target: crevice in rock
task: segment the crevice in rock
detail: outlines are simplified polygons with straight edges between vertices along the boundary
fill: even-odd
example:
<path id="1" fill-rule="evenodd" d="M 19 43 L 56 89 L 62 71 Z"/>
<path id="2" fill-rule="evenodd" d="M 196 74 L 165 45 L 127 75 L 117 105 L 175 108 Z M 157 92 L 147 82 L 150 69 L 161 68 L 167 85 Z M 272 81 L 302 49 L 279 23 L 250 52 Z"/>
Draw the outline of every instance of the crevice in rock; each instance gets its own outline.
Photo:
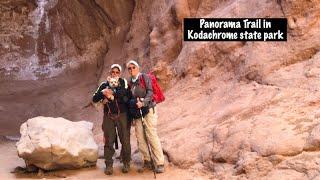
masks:
<path id="1" fill-rule="evenodd" d="M 278 5 L 279 5 L 282 13 L 284 17 L 287 17 L 286 12 L 285 14 L 284 9 L 282 4 L 282 0 L 276 0 Z"/>
<path id="2" fill-rule="evenodd" d="M 170 11 L 170 12 L 172 19 L 172 24 L 177 28 L 178 28 L 180 24 L 179 20 L 177 16 L 176 8 L 173 6 L 171 6 Z"/>
<path id="3" fill-rule="evenodd" d="M 84 53 L 81 53 L 85 50 L 84 49 L 80 47 L 77 43 L 72 37 L 69 32 L 69 30 L 68 32 L 62 24 L 63 31 L 72 42 L 74 46 L 75 47 L 77 52 L 81 55 Z M 63 13 L 58 11 L 60 10 L 58 9 L 56 10 L 58 14 L 62 14 Z"/>
<path id="4" fill-rule="evenodd" d="M 242 77 L 237 78 L 237 79 L 239 82 L 244 80 L 245 81 L 250 82 L 254 82 L 260 85 L 266 86 L 277 87 L 279 88 L 280 87 L 276 85 L 265 81 L 263 78 L 263 76 L 259 74 L 260 73 L 256 70 L 253 70 L 248 72 Z"/>
<path id="5" fill-rule="evenodd" d="M 198 2 L 194 16 L 197 16 L 199 9 L 199 8 L 203 2 L 203 0 L 198 0 Z M 189 11 L 191 11 L 190 4 L 188 0 L 188 5 Z M 190 15 L 192 16 L 191 13 Z"/>
<path id="6" fill-rule="evenodd" d="M 287 170 L 293 170 L 299 173 L 306 174 L 304 175 L 308 176 L 308 172 L 305 171 L 307 170 L 302 170 L 297 168 L 291 167 L 279 167 L 276 169 Z"/>
<path id="7" fill-rule="evenodd" d="M 51 158 L 51 162 L 54 162 L 54 158 L 53 149 L 52 143 L 50 141 L 50 152 Z"/>
<path id="8" fill-rule="evenodd" d="M 33 144 L 31 136 L 29 134 L 29 126 L 27 122 L 26 121 L 27 130 L 27 134 L 29 138 L 31 145 L 32 143 L 33 148 L 35 148 L 35 145 Z"/>
<path id="9" fill-rule="evenodd" d="M 301 49 L 294 51 L 296 52 L 293 56 L 289 57 L 284 61 L 277 67 L 272 69 L 272 71 L 268 73 L 272 73 L 275 72 L 282 68 L 287 67 L 294 65 L 298 63 L 306 62 L 312 59 L 316 54 L 320 52 L 320 48 L 318 47 L 311 47 L 309 48 Z"/>
<path id="10" fill-rule="evenodd" d="M 110 16 L 110 15 L 105 12 L 102 7 L 98 4 L 97 3 L 95 0 L 92 0 L 94 6 L 96 7 L 99 14 L 104 21 L 104 22 L 109 29 L 108 29 L 109 31 L 116 26 L 116 24 Z"/>
<path id="11" fill-rule="evenodd" d="M 168 151 L 164 149 L 163 150 L 164 155 L 167 157 L 169 163 L 173 162 L 172 161 L 172 157 Z"/>
<path id="12" fill-rule="evenodd" d="M 270 157 L 275 155 L 279 155 L 284 157 L 288 157 L 292 158 L 293 157 L 298 156 L 303 153 L 306 152 L 306 153 L 311 152 L 319 152 L 320 154 L 320 147 L 310 150 L 307 150 L 303 149 L 302 151 L 294 152 L 296 153 L 286 154 L 278 154 L 262 155 L 259 156 L 263 157 Z"/>
<path id="13" fill-rule="evenodd" d="M 288 59 L 288 60 L 283 62 L 281 67 L 286 66 L 288 66 L 305 61 L 307 61 L 311 59 L 319 52 L 319 48 L 315 47 L 309 47 L 311 48 L 307 48 L 302 50 L 295 54 L 294 58 Z"/>

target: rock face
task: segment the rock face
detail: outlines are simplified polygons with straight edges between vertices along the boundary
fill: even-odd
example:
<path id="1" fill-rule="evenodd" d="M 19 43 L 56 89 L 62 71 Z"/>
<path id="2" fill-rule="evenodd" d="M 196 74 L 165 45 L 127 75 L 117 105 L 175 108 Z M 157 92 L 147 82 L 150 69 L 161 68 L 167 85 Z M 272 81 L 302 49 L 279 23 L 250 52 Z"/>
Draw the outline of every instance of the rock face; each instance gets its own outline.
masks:
<path id="1" fill-rule="evenodd" d="M 92 94 L 96 88 L 105 62 L 110 62 L 105 56 L 109 49 L 110 39 L 121 26 L 128 26 L 134 5 L 134 1 L 114 1 L 110 2 L 95 0 L 1 0 L 0 5 L 0 82 L 0 126 L 6 126 L 6 129 L 0 129 L 0 134 L 13 135 L 17 133 L 22 120 L 41 115 L 48 116 L 59 116 L 74 120 L 89 119 L 95 120 L 100 115 L 92 108 L 83 108 L 90 102 Z M 24 111 L 14 111 L 17 109 L 24 109 Z"/>
<path id="2" fill-rule="evenodd" d="M 159 132 L 164 148 L 171 162 L 181 167 L 198 169 L 202 168 L 209 169 L 217 179 L 241 178 L 246 179 L 306 179 L 319 178 L 320 174 L 319 164 L 320 146 L 319 139 L 320 113 L 318 109 L 320 97 L 319 81 L 320 73 L 320 0 L 223 0 L 156 0 L 117 1 L 89 0 L 59 0 L 42 3 L 31 1 L 3 1 L 5 16 L 1 16 L 2 27 L 27 27 L 30 23 L 32 28 L 24 28 L 23 32 L 6 30 L 0 48 L 0 59 L 4 67 L 0 68 L 1 79 L 12 80 L 21 78 L 24 71 L 32 81 L 3 81 L 0 87 L 0 117 L 4 119 L 0 121 L 0 127 L 10 126 L 9 120 L 19 121 L 20 117 L 48 114 L 52 116 L 58 115 L 72 119 L 81 119 L 91 116 L 96 118 L 96 114 L 91 111 L 79 108 L 88 101 L 97 81 L 103 80 L 110 64 L 116 62 L 122 65 L 130 59 L 134 58 L 141 64 L 143 71 L 154 70 L 162 86 L 166 88 L 166 101 L 158 105 L 159 119 Z M 288 42 L 182 42 L 182 21 L 184 17 L 244 17 L 248 18 L 283 17 L 288 18 Z M 44 12 L 41 20 L 28 22 L 36 12 Z M 50 32 L 34 37 L 36 30 L 47 32 L 48 27 L 52 27 Z M 29 72 L 24 62 L 35 65 Z M 106 53 L 104 64 L 97 58 Z M 19 41 L 19 38 L 32 39 L 29 41 Z M 58 76 L 56 70 L 64 69 Z M 48 66 L 53 67 L 50 71 L 45 70 Z M 29 107 L 30 100 L 36 103 Z M 52 57 L 58 57 L 56 61 L 52 61 Z M 52 22 L 57 26 L 49 26 Z"/>
<path id="3" fill-rule="evenodd" d="M 310 179 L 319 177 L 320 173 L 319 163 L 320 146 L 318 137 L 320 120 L 318 108 L 320 95 L 319 83 L 320 41 L 318 35 L 320 31 L 320 1 L 284 0 L 279 1 L 231 0 L 224 1 L 210 0 L 199 1 L 187 0 L 157 1 L 141 0 L 136 2 L 136 6 L 133 13 L 132 24 L 125 45 L 128 59 L 137 57 L 138 61 L 143 64 L 145 70 L 154 69 L 163 85 L 167 88 L 165 102 L 158 105 L 159 119 L 159 133 L 163 143 L 163 147 L 172 162 L 181 167 L 197 169 L 203 167 L 210 169 L 217 179 L 245 178 L 252 179 L 264 178 L 269 179 Z M 182 17 L 245 17 L 249 18 L 264 17 L 288 17 L 288 42 L 181 42 Z"/>
<path id="4" fill-rule="evenodd" d="M 94 142 L 92 130 L 94 125 L 90 122 L 83 121 L 77 122 L 72 122 L 63 118 L 36 117 L 31 119 L 30 119 L 23 123 L 20 128 L 21 138 L 16 144 L 19 157 L 23 158 L 27 165 L 32 165 L 46 170 L 78 168 L 95 165 L 98 158 L 98 145 Z"/>

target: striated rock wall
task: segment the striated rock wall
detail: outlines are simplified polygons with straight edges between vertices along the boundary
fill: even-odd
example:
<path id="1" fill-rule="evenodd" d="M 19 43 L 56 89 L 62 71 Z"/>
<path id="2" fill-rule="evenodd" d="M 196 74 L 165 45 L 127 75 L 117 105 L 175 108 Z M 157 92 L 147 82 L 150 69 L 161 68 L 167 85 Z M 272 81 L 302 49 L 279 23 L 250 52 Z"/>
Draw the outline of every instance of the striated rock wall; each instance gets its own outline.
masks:
<path id="1" fill-rule="evenodd" d="M 316 164 L 319 160 L 319 144 L 315 134 L 318 133 L 319 119 L 318 103 L 319 97 L 319 62 L 320 39 L 318 35 L 320 31 L 320 10 L 319 1 L 301 1 L 297 0 L 275 1 L 232 0 L 226 1 L 209 0 L 199 1 L 178 0 L 149 2 L 151 1 L 137 1 L 133 15 L 132 24 L 125 45 L 128 59 L 137 57 L 139 62 L 143 64 L 146 71 L 152 66 L 166 90 L 167 100 L 158 106 L 159 112 L 159 131 L 163 144 L 164 149 L 173 163 L 181 167 L 196 169 L 203 167 L 211 170 L 216 178 L 246 178 L 253 179 L 260 178 L 309 179 L 319 176 L 319 168 Z M 288 42 L 182 42 L 182 17 L 288 17 Z"/>
<path id="2" fill-rule="evenodd" d="M 132 57 L 142 64 L 144 71 L 153 70 L 166 90 L 166 101 L 158 105 L 159 116 L 158 127 L 164 150 L 171 162 L 181 167 L 195 169 L 207 169 L 218 179 L 244 178 L 253 179 L 261 178 L 268 179 L 310 179 L 319 177 L 319 110 L 319 87 L 320 11 L 319 0 L 257 0 L 165 0 L 107 1 L 101 0 L 45 1 L 16 1 L 1 1 L 1 12 L 6 13 L 1 20 L 1 28 L 0 55 L 1 65 L 0 108 L 1 126 L 11 126 L 9 121 L 17 122 L 35 115 L 61 116 L 71 119 L 99 119 L 98 115 L 89 108 L 81 109 L 87 102 L 98 81 L 102 81 L 107 73 L 109 65 L 115 62 L 123 65 Z M 286 17 L 288 21 L 288 42 L 182 42 L 182 23 L 184 17 Z M 38 20 L 30 20 L 36 12 L 42 14 Z M 28 40 L 15 41 L 23 37 Z M 48 26 L 51 32 L 47 32 Z"/>
<path id="3" fill-rule="evenodd" d="M 2 12 L 1 26 L 3 27 L 1 31 L 1 59 L 3 62 L 1 65 L 1 80 L 31 80 L 46 79 L 57 76 L 66 70 L 73 70 L 79 68 L 80 61 L 88 61 L 87 64 L 93 64 L 100 60 L 96 57 L 84 57 L 90 53 L 95 54 L 99 56 L 107 50 L 106 39 L 112 25 L 102 15 L 91 1 L 76 1 L 50 0 L 51 1 L 40 0 L 35 2 L 16 0 L 18 1 L 5 1 L 1 2 Z"/>
<path id="4" fill-rule="evenodd" d="M 119 6 L 118 1 L 108 2 L 89 0 L 5 0 L 0 2 L 0 72 L 0 125 L 8 128 L 0 130 L 0 134 L 14 134 L 18 132 L 18 127 L 24 120 L 38 115 L 53 116 L 61 116 L 75 120 L 89 119 L 94 121 L 98 119 L 98 115 L 94 108 L 84 108 L 90 101 L 92 93 L 95 89 L 104 66 L 105 56 L 108 51 L 110 40 L 119 25 L 128 24 L 133 7 L 133 1 L 125 1 Z"/>

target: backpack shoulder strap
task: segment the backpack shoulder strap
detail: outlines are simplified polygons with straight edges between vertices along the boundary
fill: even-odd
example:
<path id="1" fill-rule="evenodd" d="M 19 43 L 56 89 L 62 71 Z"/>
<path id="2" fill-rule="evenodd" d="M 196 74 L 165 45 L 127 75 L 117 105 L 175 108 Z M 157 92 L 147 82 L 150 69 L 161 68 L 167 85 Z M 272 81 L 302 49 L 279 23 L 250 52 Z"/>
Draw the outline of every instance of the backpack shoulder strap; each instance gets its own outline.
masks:
<path id="1" fill-rule="evenodd" d="M 128 85 L 126 79 L 122 78 L 119 78 L 120 86 L 125 88 L 126 90 L 128 87 Z"/>
<path id="2" fill-rule="evenodd" d="M 128 89 L 128 82 L 124 77 L 123 79 L 121 78 L 123 80 L 125 89 Z"/>
<path id="3" fill-rule="evenodd" d="M 146 88 L 145 78 L 146 74 L 145 73 L 141 73 L 141 77 L 140 75 L 139 80 L 140 85 L 144 88 Z"/>
<path id="4" fill-rule="evenodd" d="M 129 89 L 131 89 L 133 84 L 131 77 L 128 79 L 126 80 L 128 81 L 126 81 Z"/>

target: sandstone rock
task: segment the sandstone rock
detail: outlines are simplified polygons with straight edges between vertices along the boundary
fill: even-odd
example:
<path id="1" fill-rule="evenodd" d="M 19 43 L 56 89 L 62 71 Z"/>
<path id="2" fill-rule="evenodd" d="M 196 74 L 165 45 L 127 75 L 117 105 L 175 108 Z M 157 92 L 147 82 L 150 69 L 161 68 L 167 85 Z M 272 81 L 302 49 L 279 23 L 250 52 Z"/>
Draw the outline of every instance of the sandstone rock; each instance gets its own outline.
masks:
<path id="1" fill-rule="evenodd" d="M 98 115 L 93 108 L 83 108 L 90 100 L 92 94 L 95 90 L 104 62 L 108 63 L 110 59 L 105 58 L 106 53 L 108 52 L 111 34 L 122 24 L 128 25 L 131 18 L 134 2 L 120 1 L 107 2 L 96 0 L 43 0 L 39 1 L 31 0 L 2 0 L 0 4 L 0 57 L 1 61 L 0 68 L 0 106 L 6 107 L 6 111 L 0 110 L 0 116 L 4 119 L 0 122 L 1 126 L 11 124 L 5 129 L 1 129 L 0 133 L 7 135 L 17 134 L 22 120 L 41 115 L 50 117 L 61 116 L 78 121 L 84 119 L 98 120 Z M 16 97 L 20 102 L 8 100 L 17 94 L 24 94 L 23 97 Z M 63 96 L 76 93 L 77 98 L 68 98 Z M 24 112 L 18 112 L 14 109 L 24 109 Z M 31 98 L 35 105 L 29 103 Z"/>
<path id="2" fill-rule="evenodd" d="M 305 180 L 309 179 L 306 175 L 300 172 L 299 172 L 292 170 L 284 170 L 281 169 L 273 171 L 269 174 L 268 174 L 267 178 L 264 179 L 270 180 L 274 179 L 285 180 L 290 180 L 288 179 L 297 180 Z"/>
<path id="3" fill-rule="evenodd" d="M 260 176 L 265 176 L 269 171 L 273 169 L 273 167 L 272 163 L 265 158 L 260 157 L 256 152 L 245 152 L 241 154 L 239 160 L 236 164 L 236 169 L 238 174 L 244 173 L 251 179 L 253 179 Z"/>
<path id="4" fill-rule="evenodd" d="M 319 127 L 320 83 L 319 79 L 320 55 L 320 34 L 319 4 L 317 0 L 308 1 L 298 0 L 275 1 L 265 0 L 236 0 L 232 1 L 204 0 L 200 1 L 192 0 L 143 0 L 131 1 L 126 5 L 124 0 L 107 2 L 100 0 L 90 1 L 78 0 L 68 1 L 59 0 L 56 6 L 49 10 L 48 19 L 58 25 L 54 33 L 59 32 L 59 35 L 44 34 L 39 42 L 46 42 L 47 47 L 52 47 L 51 39 L 58 39 L 60 43 L 52 43 L 58 50 L 57 56 L 63 60 L 55 62 L 56 67 L 66 67 L 66 59 L 71 55 L 70 69 L 80 70 L 81 74 L 100 74 L 99 68 L 87 68 L 86 60 L 96 67 L 102 67 L 100 62 L 90 56 L 105 53 L 107 48 L 101 44 L 108 44 L 111 49 L 105 59 L 104 69 L 114 62 L 124 64 L 128 59 L 135 58 L 141 64 L 143 71 L 155 70 L 166 90 L 166 101 L 158 105 L 159 119 L 158 131 L 164 148 L 173 164 L 186 168 L 191 167 L 197 169 L 201 167 L 200 163 L 211 171 L 217 179 L 310 179 L 319 177 L 318 157 L 319 145 Z M 247 18 L 268 17 L 288 17 L 288 41 L 281 42 L 184 42 L 182 38 L 182 19 L 187 16 L 196 17 L 243 17 Z M 42 102 L 48 106 L 34 106 L 28 115 L 41 114 L 49 109 L 54 109 L 53 114 L 64 112 L 64 114 L 72 116 L 63 109 L 76 109 L 77 117 L 82 117 L 89 113 L 79 111 L 78 105 L 83 102 L 76 98 L 90 94 L 86 83 L 82 84 L 80 93 L 79 87 L 74 87 L 74 82 L 84 81 L 80 76 L 66 86 L 60 78 L 59 82 L 64 86 L 54 86 L 57 92 L 47 95 L 47 88 L 32 94 L 32 98 L 26 99 L 16 94 L 28 94 L 37 88 L 25 88 L 24 84 L 19 84 L 18 88 L 25 91 L 13 91 L 0 85 L 0 106 L 6 107 L 0 116 L 9 119 L 4 112 L 8 109 L 25 109 L 21 102 L 26 102 L 39 94 L 44 95 L 38 99 L 51 99 Z M 11 43 L 11 38 L 6 38 L 0 49 L 0 53 L 6 54 L 4 59 L 16 60 L 20 57 L 19 52 L 28 55 L 37 54 L 34 47 L 37 42 L 30 35 L 17 32 L 16 43 Z M 0 68 L 0 75 L 13 80 L 26 65 L 17 65 Z M 50 77 L 54 72 L 36 64 L 36 72 L 39 77 Z M 1 22 L 7 22 L 11 17 L 21 23 L 19 13 L 5 13 Z M 40 8 L 29 3 L 23 11 L 25 15 Z M 1 102 L 11 102 L 9 97 L 19 99 L 14 105 L 8 106 Z M 45 55 L 40 55 L 40 64 L 46 64 Z M 39 30 L 45 30 L 44 22 L 49 22 L 44 18 Z M 85 24 L 85 30 L 79 29 L 81 23 Z M 110 42 L 109 31 L 115 35 Z M 124 8 L 116 6 L 115 2 L 119 2 Z M 38 52 L 44 52 L 44 48 L 40 46 Z M 76 61 L 74 57 L 79 57 L 82 61 Z M 11 87 L 18 87 L 15 82 Z M 94 78 L 90 78 L 87 82 L 91 82 Z M 73 21 L 78 23 L 73 27 Z"/>
<path id="5" fill-rule="evenodd" d="M 319 152 L 304 152 L 294 157 L 286 157 L 288 158 L 275 166 L 273 170 L 269 172 L 270 173 L 266 176 L 270 179 L 271 179 L 275 177 L 280 177 L 280 179 L 288 179 L 286 178 L 295 179 L 312 179 L 316 178 L 320 174 L 318 170 L 319 158 Z M 300 177 L 300 178 L 295 177 L 297 176 Z"/>
<path id="6" fill-rule="evenodd" d="M 315 149 L 319 148 L 320 144 L 320 125 L 316 125 L 312 130 L 307 140 L 307 143 L 305 147 L 306 150 L 317 150 Z"/>
<path id="7" fill-rule="evenodd" d="M 183 21 L 183 18 L 190 17 L 189 6 L 188 1 L 186 0 L 176 0 L 174 1 L 175 9 L 175 14 L 180 23 L 184 22 Z"/>
<path id="8" fill-rule="evenodd" d="M 299 162 L 289 157 L 298 157 L 306 150 L 319 151 L 318 129 L 319 115 L 317 108 L 320 98 L 318 76 L 320 42 L 318 37 L 319 31 L 319 4 L 315 1 L 309 1 L 305 3 L 299 0 L 289 1 L 255 1 L 251 0 L 241 1 L 218 1 L 214 0 L 194 1 L 173 0 L 166 4 L 162 1 L 153 2 L 141 0 L 138 4 L 144 4 L 143 8 L 139 5 L 135 8 L 130 32 L 149 35 L 149 41 L 141 37 L 132 36 L 132 41 L 126 43 L 127 56 L 131 58 L 138 54 L 142 63 L 146 64 L 147 69 L 150 62 L 158 66 L 158 73 L 167 88 L 166 94 L 166 101 L 158 105 L 159 119 L 159 132 L 165 150 L 174 164 L 183 167 L 195 167 L 199 162 L 210 169 L 218 179 L 294 179 L 315 177 L 319 168 L 308 166 L 299 167 Z M 289 17 L 288 41 L 284 43 L 276 42 L 265 43 L 255 42 L 184 42 L 180 45 L 179 38 L 171 35 L 180 32 L 179 23 L 185 16 L 210 17 Z M 289 168 L 279 165 L 285 162 L 292 162 Z M 168 45 L 172 47 L 177 47 L 174 52 L 167 50 Z M 306 163 L 315 164 L 311 159 L 305 158 Z M 149 10 L 141 12 L 144 7 Z M 173 10 L 169 16 L 168 9 Z M 145 32 L 148 26 L 150 32 Z M 167 41 L 174 38 L 174 42 Z M 143 17 L 143 23 L 139 23 Z"/>
<path id="9" fill-rule="evenodd" d="M 27 166 L 33 165 L 45 170 L 49 170 L 71 168 L 80 168 L 95 165 L 98 157 L 98 146 L 94 141 L 92 132 L 93 124 L 85 121 L 76 122 L 72 122 L 62 118 L 57 118 L 43 117 L 39 116 L 28 120 L 22 124 L 20 129 L 21 137 L 20 141 L 16 143 L 19 157 L 23 158 Z"/>

